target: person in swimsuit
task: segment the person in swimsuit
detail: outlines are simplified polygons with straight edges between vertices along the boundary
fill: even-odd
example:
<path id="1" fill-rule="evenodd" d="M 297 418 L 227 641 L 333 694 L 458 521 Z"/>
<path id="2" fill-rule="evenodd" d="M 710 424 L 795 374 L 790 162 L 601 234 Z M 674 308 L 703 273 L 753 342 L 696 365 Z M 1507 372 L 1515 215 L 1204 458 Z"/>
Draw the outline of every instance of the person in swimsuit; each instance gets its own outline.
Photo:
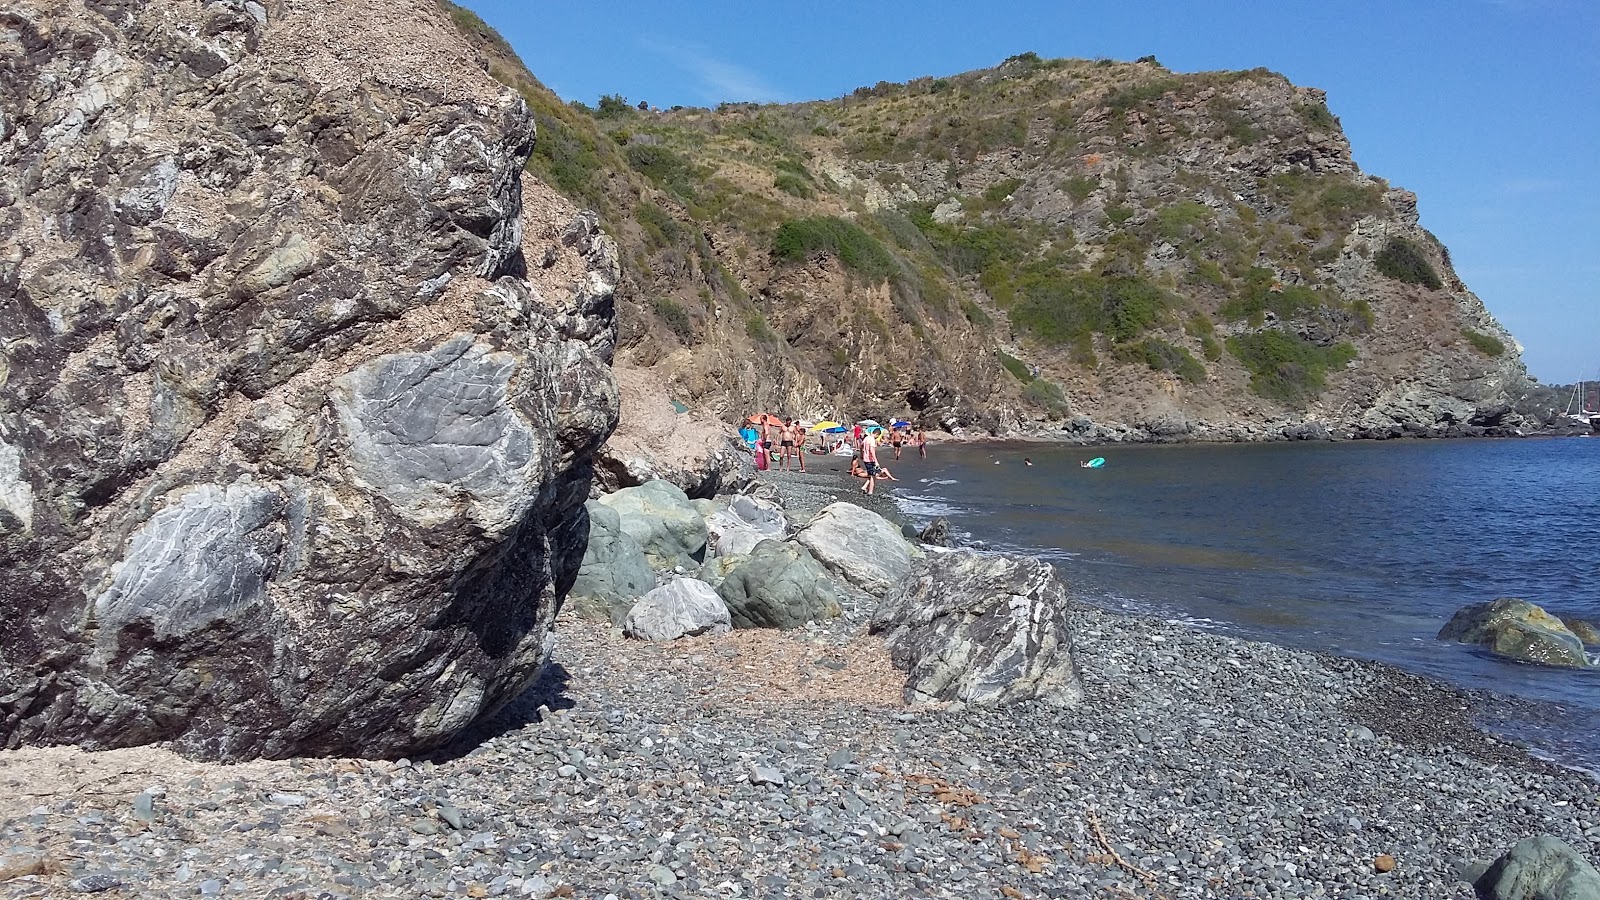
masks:
<path id="1" fill-rule="evenodd" d="M 780 466 L 782 470 L 786 471 L 790 469 L 790 459 L 794 446 L 792 438 L 792 432 L 795 423 L 795 419 L 789 419 L 778 426 L 781 459 Z"/>
<path id="2" fill-rule="evenodd" d="M 901 457 L 901 453 L 904 439 L 903 431 L 898 428 L 892 429 L 891 442 L 894 458 L 897 462 Z"/>
<path id="3" fill-rule="evenodd" d="M 794 453 L 799 465 L 799 472 L 805 473 L 804 449 L 807 437 L 807 430 L 800 421 L 794 420 L 791 431 Z"/>
<path id="4" fill-rule="evenodd" d="M 919 450 L 919 453 L 922 458 L 927 458 L 926 441 L 926 435 L 920 427 L 916 432 L 915 437 L 915 443 Z"/>
<path id="5" fill-rule="evenodd" d="M 868 494 L 874 494 L 878 468 L 878 461 L 876 440 L 872 432 L 868 431 L 863 437 L 861 443 L 861 453 L 863 466 L 867 472 L 867 476 L 862 491 Z"/>

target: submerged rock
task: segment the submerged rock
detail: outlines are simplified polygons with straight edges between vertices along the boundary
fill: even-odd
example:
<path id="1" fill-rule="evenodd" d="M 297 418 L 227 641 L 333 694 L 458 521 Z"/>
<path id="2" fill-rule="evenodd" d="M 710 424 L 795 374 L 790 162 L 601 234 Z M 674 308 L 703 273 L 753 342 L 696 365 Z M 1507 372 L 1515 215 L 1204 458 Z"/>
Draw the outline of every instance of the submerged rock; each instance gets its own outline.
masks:
<path id="1" fill-rule="evenodd" d="M 1474 882 L 1474 888 L 1483 900 L 1600 900 L 1600 872 L 1582 855 L 1561 840 L 1549 835 L 1538 835 L 1519 842 L 1509 851 L 1491 864 L 1487 871 Z"/>
<path id="2" fill-rule="evenodd" d="M 908 673 L 904 696 L 909 703 L 952 701 L 962 705 L 994 706 L 1035 699 L 1057 706 L 1072 706 L 1081 700 L 1082 687 L 1071 645 L 1066 593 L 1053 568 L 1037 559 L 960 550 L 932 555 L 918 564 L 914 577 L 881 601 L 871 620 L 871 631 L 884 634 L 895 665 Z"/>
<path id="3" fill-rule="evenodd" d="M 851 584 L 869 593 L 880 596 L 904 582 L 912 572 L 913 549 L 896 525 L 874 512 L 846 502 L 836 502 L 824 508 L 795 535 L 795 541 L 810 550 L 817 560 Z"/>
<path id="4" fill-rule="evenodd" d="M 1561 620 L 1534 604 L 1517 598 L 1500 598 L 1490 602 L 1468 606 L 1457 612 L 1438 634 L 1438 639 L 1482 645 L 1498 655 L 1519 661 L 1546 665 L 1579 668 L 1591 667 L 1582 642 Z"/>
<path id="5" fill-rule="evenodd" d="M 767 540 L 757 545 L 749 556 L 724 576 L 717 589 L 729 608 L 734 626 L 740 628 L 765 627 L 785 629 L 799 627 L 809 621 L 839 617 L 842 612 L 842 593 L 828 573 L 806 548 L 795 543 Z"/>
<path id="6" fill-rule="evenodd" d="M 588 249 L 567 260 L 570 281 L 530 285 L 522 249 L 523 167 L 534 146 L 534 117 L 516 94 L 487 85 L 482 97 L 440 96 L 395 68 L 357 83 L 285 55 L 336 51 L 307 11 L 236 3 L 67 4 L 22 0 L 7 5 L 3 33 L 27 36 L 0 85 L 0 230 L 9 249 L 0 260 L 0 604 L 0 746 L 70 742 L 101 748 L 161 741 L 197 757 L 408 755 L 431 749 L 522 691 L 545 665 L 556 606 L 580 567 L 592 456 L 616 423 L 617 393 L 607 368 L 614 335 L 615 246 L 591 218 L 570 225 Z"/>
<path id="7" fill-rule="evenodd" d="M 624 634 L 633 638 L 652 641 L 668 641 L 687 636 L 728 633 L 732 628 L 729 609 L 714 588 L 702 581 L 679 577 L 645 594 L 627 613 L 623 626 Z"/>
<path id="8" fill-rule="evenodd" d="M 1591 647 L 1600 647 L 1600 627 L 1589 621 L 1569 616 L 1560 616 L 1560 620 L 1583 644 L 1586 648 Z"/>

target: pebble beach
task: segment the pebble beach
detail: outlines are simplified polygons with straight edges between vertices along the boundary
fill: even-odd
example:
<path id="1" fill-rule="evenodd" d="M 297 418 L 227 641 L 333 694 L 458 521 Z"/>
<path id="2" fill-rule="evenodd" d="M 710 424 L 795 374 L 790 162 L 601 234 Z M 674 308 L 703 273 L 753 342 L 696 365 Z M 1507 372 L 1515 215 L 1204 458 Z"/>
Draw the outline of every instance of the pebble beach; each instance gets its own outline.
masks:
<path id="1" fill-rule="evenodd" d="M 1472 727 L 1473 696 L 1386 667 L 1292 650 L 1076 604 L 1071 617 L 1086 699 L 1074 710 L 1027 705 L 959 713 L 901 704 L 901 678 L 866 625 L 871 599 L 855 595 L 840 619 L 787 632 L 751 630 L 650 645 L 563 614 L 553 665 L 528 694 L 440 753 L 414 760 L 301 759 L 227 766 L 192 762 L 150 747 L 94 753 L 60 747 L 0 753 L 0 895 L 11 897 L 458 897 L 1198 897 L 1471 898 L 1475 870 L 1530 834 L 1551 833 L 1592 857 L 1600 852 L 1600 796 L 1591 777 L 1547 764 Z M 800 474 L 764 473 L 794 513 L 860 497 L 840 461 Z M 886 511 L 893 485 L 870 504 Z"/>

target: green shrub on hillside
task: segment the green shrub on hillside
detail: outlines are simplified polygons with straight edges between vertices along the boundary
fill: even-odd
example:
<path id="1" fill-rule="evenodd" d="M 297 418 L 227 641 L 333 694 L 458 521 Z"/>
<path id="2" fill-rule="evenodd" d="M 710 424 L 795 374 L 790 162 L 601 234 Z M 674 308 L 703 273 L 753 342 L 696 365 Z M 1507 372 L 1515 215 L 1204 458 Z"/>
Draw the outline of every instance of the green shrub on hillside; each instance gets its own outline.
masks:
<path id="1" fill-rule="evenodd" d="M 1016 191 L 1025 181 L 1020 178 L 1006 178 L 992 185 L 984 191 L 983 198 L 988 205 L 998 205 L 1002 203 Z"/>
<path id="2" fill-rule="evenodd" d="M 657 204 L 644 199 L 634 207 L 635 218 L 645 233 L 647 245 L 652 249 L 659 249 L 676 244 L 683 234 L 682 226 Z"/>
<path id="3" fill-rule="evenodd" d="M 605 209 L 604 194 L 599 178 L 605 169 L 605 164 L 591 135 L 568 123 L 559 115 L 535 105 L 534 116 L 538 137 L 527 165 L 528 169 L 555 186 L 566 195 L 596 209 Z"/>
<path id="4" fill-rule="evenodd" d="M 627 147 L 625 154 L 628 164 L 647 177 L 659 187 L 686 200 L 696 199 L 700 172 L 686 158 L 663 146 L 634 144 Z"/>
<path id="5" fill-rule="evenodd" d="M 1194 201 L 1186 200 L 1159 210 L 1156 217 L 1157 227 L 1162 237 L 1169 241 L 1179 240 L 1190 235 L 1192 229 L 1197 229 L 1212 217 L 1212 211 L 1204 205 Z"/>
<path id="6" fill-rule="evenodd" d="M 1100 332 L 1119 342 L 1135 339 L 1165 316 L 1175 298 L 1141 276 L 1105 277 L 1093 272 L 1065 272 L 1054 266 L 1036 265 L 1028 267 L 1016 281 L 1016 301 L 1008 311 L 1013 324 L 1056 344 L 1072 344 L 1082 336 Z"/>
<path id="7" fill-rule="evenodd" d="M 1406 238 L 1392 237 L 1373 260 L 1380 274 L 1403 282 L 1421 285 L 1437 291 L 1443 283 L 1420 247 Z"/>
<path id="8" fill-rule="evenodd" d="M 1302 104 L 1297 107 L 1297 111 L 1305 124 L 1311 128 L 1319 130 L 1332 130 L 1338 125 L 1338 121 L 1325 104 L 1320 102 Z"/>
<path id="9" fill-rule="evenodd" d="M 824 252 L 835 256 L 847 267 L 876 282 L 887 280 L 900 271 L 897 261 L 879 241 L 854 223 L 837 217 L 819 216 L 785 222 L 777 231 L 773 244 L 773 255 L 780 260 L 803 261 L 813 253 Z"/>
<path id="10" fill-rule="evenodd" d="M 1024 398 L 1059 418 L 1070 413 L 1070 406 L 1064 394 L 1059 386 L 1045 378 L 1036 378 L 1031 381 L 1023 391 Z"/>
<path id="11" fill-rule="evenodd" d="M 1020 360 L 998 349 L 994 352 L 998 360 L 1004 368 L 1020 381 L 1026 384 L 1031 383 L 1035 378 L 1028 366 Z"/>
<path id="12" fill-rule="evenodd" d="M 1069 194 L 1075 202 L 1082 203 L 1090 197 L 1099 184 L 1098 179 L 1082 176 L 1073 176 L 1061 181 L 1060 188 Z"/>
<path id="13" fill-rule="evenodd" d="M 814 190 L 806 180 L 790 172 L 781 172 L 776 175 L 774 183 L 777 189 L 802 199 L 812 199 L 814 195 Z"/>
<path id="14" fill-rule="evenodd" d="M 1125 111 L 1155 101 L 1167 93 L 1182 87 L 1182 82 L 1177 79 L 1159 79 L 1112 91 L 1107 95 L 1104 104 L 1115 111 Z"/>
<path id="15" fill-rule="evenodd" d="M 1184 381 L 1193 384 L 1203 383 L 1206 373 L 1204 366 L 1185 349 L 1155 337 L 1146 337 L 1142 341 L 1119 347 L 1117 355 L 1123 359 L 1142 362 L 1152 370 L 1172 372 Z"/>
<path id="16" fill-rule="evenodd" d="M 1319 395 L 1325 386 L 1327 371 L 1342 368 L 1357 357 L 1356 349 L 1346 341 L 1329 347 L 1318 346 L 1299 335 L 1275 329 L 1269 329 L 1227 338 L 1227 348 L 1251 374 L 1251 389 L 1259 395 L 1281 401 L 1301 408 Z"/>
<path id="17" fill-rule="evenodd" d="M 1241 293 L 1225 303 L 1220 310 L 1221 315 L 1236 320 L 1262 321 L 1267 311 L 1282 319 L 1291 319 L 1337 304 L 1326 302 L 1321 290 L 1301 285 L 1279 285 L 1272 270 L 1256 267 L 1247 274 Z"/>
<path id="18" fill-rule="evenodd" d="M 680 338 L 683 342 L 688 343 L 693 339 L 695 331 L 692 321 L 687 311 L 680 305 L 669 298 L 661 297 L 654 302 L 654 309 L 657 315 L 669 329 Z"/>
<path id="19" fill-rule="evenodd" d="M 1114 225 L 1120 226 L 1126 222 L 1133 216 L 1134 212 L 1132 208 L 1124 206 L 1107 207 L 1104 211 L 1108 219 Z"/>
<path id="20" fill-rule="evenodd" d="M 1468 342 L 1481 353 L 1492 358 L 1497 358 L 1504 354 L 1506 348 L 1503 342 L 1490 335 L 1466 328 L 1462 328 L 1461 332 Z"/>
<path id="21" fill-rule="evenodd" d="M 595 116 L 602 119 L 619 118 L 631 115 L 634 111 L 625 98 L 619 94 L 608 94 L 601 96 L 595 111 Z"/>
<path id="22" fill-rule="evenodd" d="M 753 311 L 746 317 L 746 333 L 750 338 L 758 343 L 771 345 L 783 343 L 782 338 L 771 327 L 764 315 L 758 311 Z"/>

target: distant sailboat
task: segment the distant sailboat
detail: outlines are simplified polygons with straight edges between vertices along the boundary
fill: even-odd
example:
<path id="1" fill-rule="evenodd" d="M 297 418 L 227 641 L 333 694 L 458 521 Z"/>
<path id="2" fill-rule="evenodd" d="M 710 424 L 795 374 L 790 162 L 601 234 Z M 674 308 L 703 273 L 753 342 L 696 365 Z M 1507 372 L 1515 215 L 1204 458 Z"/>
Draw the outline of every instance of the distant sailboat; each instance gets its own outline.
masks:
<path id="1" fill-rule="evenodd" d="M 1588 390 L 1589 382 L 1580 380 L 1575 386 L 1566 408 L 1565 416 L 1568 423 L 1580 427 L 1586 425 L 1594 432 L 1600 433 L 1600 408 L 1592 407 L 1589 401 Z"/>

